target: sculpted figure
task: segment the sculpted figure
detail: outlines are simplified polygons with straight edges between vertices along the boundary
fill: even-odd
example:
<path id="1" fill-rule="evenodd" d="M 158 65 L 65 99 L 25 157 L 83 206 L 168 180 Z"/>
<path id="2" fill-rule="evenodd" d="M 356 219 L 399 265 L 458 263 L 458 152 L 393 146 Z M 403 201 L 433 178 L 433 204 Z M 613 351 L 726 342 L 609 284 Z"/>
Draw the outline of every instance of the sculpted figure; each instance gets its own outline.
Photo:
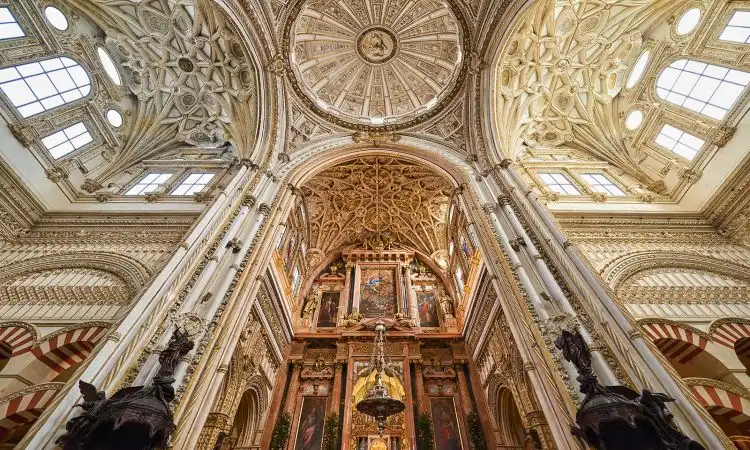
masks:
<path id="1" fill-rule="evenodd" d="M 318 299 L 316 293 L 312 293 L 307 296 L 305 304 L 303 308 L 303 318 L 312 319 L 316 310 L 318 306 Z"/>

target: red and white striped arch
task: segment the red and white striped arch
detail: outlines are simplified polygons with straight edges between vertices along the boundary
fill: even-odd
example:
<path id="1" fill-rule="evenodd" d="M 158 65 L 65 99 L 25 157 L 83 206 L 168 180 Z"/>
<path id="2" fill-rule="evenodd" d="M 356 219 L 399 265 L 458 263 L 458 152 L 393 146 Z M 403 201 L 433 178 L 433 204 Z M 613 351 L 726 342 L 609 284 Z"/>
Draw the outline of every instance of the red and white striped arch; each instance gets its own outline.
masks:
<path id="1" fill-rule="evenodd" d="M 720 344 L 728 347 L 734 349 L 737 354 L 743 356 L 750 357 L 750 339 L 744 338 L 750 338 L 750 324 L 739 320 L 735 322 L 722 320 L 720 324 L 712 327 L 711 332 L 713 340 Z M 739 343 L 737 342 L 744 339 L 746 340 Z"/>
<path id="2" fill-rule="evenodd" d="M 717 387 L 704 385 L 691 385 L 691 389 L 698 400 L 712 415 L 725 418 L 736 424 L 745 433 L 750 432 L 750 400 L 744 397 L 734 393 Z"/>
<path id="3" fill-rule="evenodd" d="M 2 441 L 12 429 L 16 427 L 37 419 L 52 400 L 64 383 L 60 383 L 56 385 L 54 383 L 49 385 L 41 386 L 41 389 L 34 391 L 25 393 L 10 399 L 0 405 L 0 441 Z"/>
<path id="4" fill-rule="evenodd" d="M 104 326 L 93 326 L 74 329 L 55 335 L 36 346 L 31 349 L 32 353 L 38 360 L 58 374 L 69 368 L 82 362 L 91 352 L 96 345 L 106 334 L 107 328 Z"/>
<path id="5" fill-rule="evenodd" d="M 696 357 L 701 351 L 705 350 L 708 340 L 706 337 L 678 324 L 666 322 L 646 322 L 641 324 L 644 331 L 666 357 L 684 364 Z"/>
<path id="6" fill-rule="evenodd" d="M 36 337 L 32 328 L 15 323 L 4 323 L 0 325 L 0 342 L 3 342 L 7 344 L 11 347 L 11 354 L 6 357 L 17 356 L 30 351 L 35 342 Z"/>

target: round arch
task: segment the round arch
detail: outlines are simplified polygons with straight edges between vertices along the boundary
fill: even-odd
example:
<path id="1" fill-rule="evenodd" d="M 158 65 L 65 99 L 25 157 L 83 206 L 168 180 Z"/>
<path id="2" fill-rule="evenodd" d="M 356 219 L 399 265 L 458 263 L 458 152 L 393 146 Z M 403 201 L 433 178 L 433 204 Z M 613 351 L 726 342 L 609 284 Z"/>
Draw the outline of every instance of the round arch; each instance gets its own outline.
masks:
<path id="1" fill-rule="evenodd" d="M 630 278 L 641 271 L 654 268 L 677 268 L 701 270 L 718 274 L 748 282 L 750 282 L 750 277 L 747 272 L 747 267 L 726 261 L 701 255 L 676 252 L 666 252 L 640 251 L 626 254 L 608 263 L 603 269 L 601 275 L 610 288 L 616 291 Z"/>
<path id="2" fill-rule="evenodd" d="M 31 349 L 34 359 L 21 369 L 19 375 L 36 383 L 55 381 L 65 382 L 70 377 L 81 363 L 88 357 L 99 342 L 104 338 L 110 325 L 109 323 L 94 322 L 75 325 L 58 331 L 44 337 L 35 345 Z"/>
<path id="3" fill-rule="evenodd" d="M 77 268 L 82 268 L 102 271 L 110 273 L 122 279 L 133 293 L 137 291 L 146 284 L 152 275 L 152 271 L 149 267 L 134 259 L 120 254 L 105 252 L 72 252 L 44 256 L 18 261 L 0 268 L 0 281 L 10 280 L 31 273 L 54 269 Z"/>
<path id="4" fill-rule="evenodd" d="M 637 322 L 659 350 L 669 361 L 682 378 L 691 378 L 698 377 L 710 379 L 721 379 L 732 382 L 741 387 L 743 383 L 731 375 L 727 375 L 730 371 L 719 355 L 718 346 L 711 338 L 709 334 L 685 324 L 665 319 L 643 319 Z"/>
<path id="5" fill-rule="evenodd" d="M 750 399 L 738 389 L 720 382 L 699 378 L 685 380 L 700 403 L 706 408 L 722 429 L 730 438 L 737 437 L 745 437 L 750 435 Z"/>
<path id="6" fill-rule="evenodd" d="M 64 387 L 65 383 L 46 383 L 26 388 L 0 399 L 0 444 L 15 444 L 27 433 L 28 429 L 36 420 L 52 401 L 59 390 Z"/>
<path id="7" fill-rule="evenodd" d="M 750 320 L 743 318 L 722 318 L 712 323 L 708 330 L 714 341 L 733 350 L 744 366 L 750 371 Z"/>

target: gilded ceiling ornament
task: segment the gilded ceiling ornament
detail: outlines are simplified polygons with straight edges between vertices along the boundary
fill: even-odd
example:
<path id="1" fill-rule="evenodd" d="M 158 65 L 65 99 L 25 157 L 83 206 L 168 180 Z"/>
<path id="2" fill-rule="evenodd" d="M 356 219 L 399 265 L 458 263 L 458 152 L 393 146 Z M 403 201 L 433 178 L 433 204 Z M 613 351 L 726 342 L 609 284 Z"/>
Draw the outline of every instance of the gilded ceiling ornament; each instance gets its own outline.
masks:
<path id="1" fill-rule="evenodd" d="M 386 232 L 388 238 L 394 242 L 409 246 L 429 255 L 443 248 L 448 209 L 452 187 L 448 181 L 427 167 L 395 158 L 379 156 L 359 158 L 322 171 L 304 184 L 301 189 L 309 216 L 310 228 L 310 247 L 320 249 L 324 255 L 345 245 L 362 242 L 380 232 Z"/>
<path id="2" fill-rule="evenodd" d="M 449 98 L 457 93 L 465 72 L 465 54 L 468 46 L 463 16 L 451 3 L 432 0 L 395 0 L 383 3 L 355 0 L 345 4 L 332 0 L 299 0 L 286 26 L 285 43 L 288 47 L 288 62 L 291 67 L 290 81 L 307 106 L 335 124 L 357 129 L 395 129 L 410 126 L 438 112 Z"/>

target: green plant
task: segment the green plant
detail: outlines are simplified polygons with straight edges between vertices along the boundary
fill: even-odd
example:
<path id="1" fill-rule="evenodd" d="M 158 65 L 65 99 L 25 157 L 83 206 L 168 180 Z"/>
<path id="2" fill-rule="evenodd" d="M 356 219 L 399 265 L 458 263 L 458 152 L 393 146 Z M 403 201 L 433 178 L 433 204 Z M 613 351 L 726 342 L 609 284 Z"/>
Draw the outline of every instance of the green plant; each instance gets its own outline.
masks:
<path id="1" fill-rule="evenodd" d="M 338 450 L 340 445 L 339 426 L 339 418 L 337 414 L 333 413 L 328 416 L 325 421 L 322 446 L 322 450 Z"/>
<path id="2" fill-rule="evenodd" d="M 290 435 L 291 423 L 291 416 L 288 412 L 284 412 L 279 417 L 274 427 L 271 440 L 271 450 L 283 450 L 286 446 Z"/>
<path id="3" fill-rule="evenodd" d="M 476 411 L 472 411 L 468 416 L 467 420 L 468 422 L 468 430 L 469 436 L 473 446 L 477 450 L 486 450 L 487 448 L 486 442 L 481 423 L 480 417 Z"/>
<path id="4" fill-rule="evenodd" d="M 416 438 L 418 450 L 435 450 L 433 425 L 431 417 L 428 413 L 424 412 L 420 414 L 420 415 L 417 421 L 416 430 Z"/>

